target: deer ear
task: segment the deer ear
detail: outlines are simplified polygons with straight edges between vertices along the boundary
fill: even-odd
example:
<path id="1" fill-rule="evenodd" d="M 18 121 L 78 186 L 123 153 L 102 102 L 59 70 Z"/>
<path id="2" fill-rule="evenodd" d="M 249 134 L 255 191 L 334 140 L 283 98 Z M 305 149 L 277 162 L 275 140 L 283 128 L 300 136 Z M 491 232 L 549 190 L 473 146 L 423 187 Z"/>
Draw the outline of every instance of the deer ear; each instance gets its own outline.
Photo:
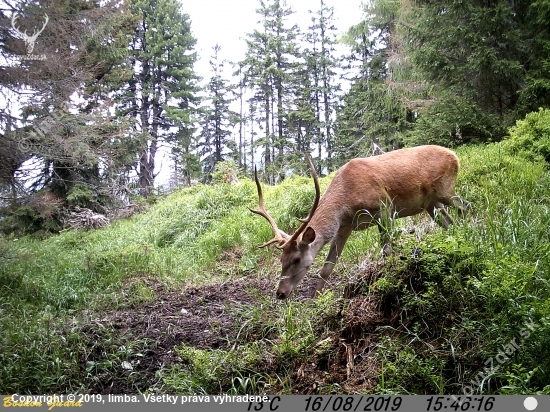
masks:
<path id="1" fill-rule="evenodd" d="M 308 227 L 303 234 L 302 239 L 300 243 L 304 245 L 308 245 L 314 241 L 316 237 L 316 234 L 314 229 L 310 227 Z"/>

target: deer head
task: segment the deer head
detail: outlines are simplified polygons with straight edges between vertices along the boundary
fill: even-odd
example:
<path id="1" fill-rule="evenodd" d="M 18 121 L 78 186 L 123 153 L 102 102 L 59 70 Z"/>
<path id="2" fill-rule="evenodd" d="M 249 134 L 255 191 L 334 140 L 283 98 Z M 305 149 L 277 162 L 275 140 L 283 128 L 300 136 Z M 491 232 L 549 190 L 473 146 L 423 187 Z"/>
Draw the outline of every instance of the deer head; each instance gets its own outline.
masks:
<path id="1" fill-rule="evenodd" d="M 309 246 L 315 239 L 315 231 L 308 225 L 314 214 L 319 203 L 320 195 L 320 191 L 318 179 L 315 169 L 309 156 L 307 158 L 313 178 L 316 194 L 313 205 L 306 219 L 299 219 L 301 225 L 291 236 L 278 228 L 276 222 L 267 212 L 264 205 L 262 189 L 255 169 L 255 180 L 258 192 L 259 200 L 259 210 L 248 209 L 252 212 L 264 217 L 270 224 L 275 237 L 260 246 L 262 248 L 274 243 L 278 243 L 277 248 L 282 249 L 281 259 L 282 269 L 281 280 L 276 294 L 279 299 L 286 299 L 296 284 L 300 282 L 307 272 L 315 257 L 315 254 L 310 253 Z"/>
<path id="2" fill-rule="evenodd" d="M 36 39 L 40 33 L 44 30 L 49 20 L 47 13 L 45 16 L 44 23 L 41 29 L 35 31 L 32 35 L 28 35 L 26 29 L 24 32 L 20 31 L 18 27 L 16 26 L 16 22 L 18 18 L 18 14 L 14 13 L 12 16 L 11 23 L 13 28 L 22 38 L 25 43 L 26 47 L 27 54 L 32 54 L 35 44 Z"/>

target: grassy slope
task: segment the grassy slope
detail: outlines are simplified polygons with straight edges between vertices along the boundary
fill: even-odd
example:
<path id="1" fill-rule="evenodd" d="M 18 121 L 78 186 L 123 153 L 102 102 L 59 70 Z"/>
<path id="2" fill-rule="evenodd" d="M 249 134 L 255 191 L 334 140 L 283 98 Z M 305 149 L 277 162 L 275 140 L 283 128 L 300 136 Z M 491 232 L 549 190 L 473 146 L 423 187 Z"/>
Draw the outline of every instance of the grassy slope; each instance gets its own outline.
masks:
<path id="1" fill-rule="evenodd" d="M 374 291 L 382 298 L 397 302 L 408 320 L 398 332 L 382 333 L 375 352 L 381 369 L 376 392 L 458 392 L 468 385 L 483 391 L 535 392 L 550 384 L 550 362 L 545 351 L 550 347 L 550 212 L 550 175 L 544 162 L 530 162 L 504 154 L 498 144 L 485 147 L 469 147 L 458 150 L 463 165 L 456 190 L 473 204 L 476 212 L 447 232 L 435 228 L 418 241 L 416 236 L 398 235 L 399 265 L 373 284 L 362 285 L 364 295 Z M 269 226 L 246 209 L 256 205 L 255 185 L 248 180 L 235 185 L 199 186 L 178 192 L 152 206 L 147 213 L 116 223 L 103 231 L 69 232 L 41 241 L 30 238 L 12 239 L 3 248 L 0 263 L 0 347 L 0 393 L 53 392 L 62 388 L 85 390 L 85 375 L 91 371 L 75 368 L 86 349 L 77 331 L 87 311 L 118 307 L 151 298 L 145 287 L 121 293 L 122 287 L 143 276 L 155 277 L 168 286 L 214 283 L 245 276 L 273 277 L 277 272 L 277 251 L 258 250 L 256 246 L 272 236 Z M 328 322 L 325 328 L 312 327 L 310 319 L 327 317 L 334 320 L 338 300 L 330 292 L 317 302 L 294 302 L 276 305 L 266 301 L 272 310 L 269 315 L 251 307 L 241 316 L 268 338 L 248 342 L 232 355 L 219 351 L 198 351 L 183 347 L 181 356 L 201 360 L 202 370 L 196 363 L 186 370 L 168 368 L 164 373 L 165 391 L 198 392 L 225 386 L 217 381 L 228 378 L 233 391 L 260 391 L 278 385 L 283 392 L 292 390 L 287 375 L 314 351 L 338 324 Z M 286 231 L 295 226 L 294 216 L 306 216 L 314 192 L 310 179 L 297 177 L 263 190 L 268 209 Z M 366 257 L 378 254 L 375 230 L 353 235 L 336 270 L 340 275 L 352 277 Z M 496 356 L 509 341 L 519 338 L 528 320 L 537 322 L 530 334 L 493 375 L 479 377 L 486 359 Z M 275 375 L 254 375 L 261 357 L 288 363 Z M 412 294 L 398 274 L 422 279 L 420 291 Z M 237 380 L 214 371 L 220 363 L 237 372 Z M 238 250 L 238 261 L 219 263 L 226 250 Z M 330 178 L 321 179 L 322 191 L 329 184 Z M 427 383 L 416 387 L 418 379 Z"/>

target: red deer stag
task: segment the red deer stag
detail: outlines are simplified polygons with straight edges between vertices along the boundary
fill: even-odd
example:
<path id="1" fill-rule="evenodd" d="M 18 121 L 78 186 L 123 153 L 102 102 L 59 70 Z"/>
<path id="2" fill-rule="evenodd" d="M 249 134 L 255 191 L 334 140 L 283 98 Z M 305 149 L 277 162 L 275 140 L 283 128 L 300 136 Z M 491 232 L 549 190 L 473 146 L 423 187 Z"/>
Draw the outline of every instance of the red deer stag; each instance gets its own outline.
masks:
<path id="1" fill-rule="evenodd" d="M 386 253 L 391 251 L 388 235 L 382 224 L 384 216 L 395 218 L 410 216 L 427 211 L 433 219 L 446 229 L 453 222 L 444 208 L 445 205 L 455 206 L 464 212 L 470 204 L 453 194 L 459 168 L 459 161 L 454 152 L 440 146 L 428 145 L 397 150 L 374 157 L 353 159 L 339 169 L 321 199 L 317 174 L 309 156 L 308 160 L 313 176 L 316 193 L 314 203 L 307 217 L 293 235 L 289 235 L 278 228 L 276 222 L 267 212 L 264 206 L 262 190 L 256 172 L 255 177 L 259 199 L 259 210 L 249 210 L 264 217 L 270 223 L 275 237 L 259 247 L 264 247 L 276 242 L 281 250 L 282 273 L 276 294 L 278 299 L 286 299 L 306 274 L 315 257 L 327 242 L 332 242 L 314 294 L 322 290 L 337 261 L 352 230 L 363 230 L 372 225 L 378 225 Z"/>

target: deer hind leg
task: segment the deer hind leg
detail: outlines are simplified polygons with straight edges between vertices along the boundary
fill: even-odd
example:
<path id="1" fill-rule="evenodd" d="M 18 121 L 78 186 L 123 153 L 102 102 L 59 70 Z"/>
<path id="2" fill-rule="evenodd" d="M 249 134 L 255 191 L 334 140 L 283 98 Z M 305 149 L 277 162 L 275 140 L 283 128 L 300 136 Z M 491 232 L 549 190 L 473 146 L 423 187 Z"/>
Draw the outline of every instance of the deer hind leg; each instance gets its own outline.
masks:
<path id="1" fill-rule="evenodd" d="M 453 196 L 450 200 L 450 205 L 458 209 L 459 214 L 462 219 L 468 211 L 469 212 L 472 208 L 470 202 L 467 201 L 459 196 Z"/>
<path id="2" fill-rule="evenodd" d="M 438 201 L 431 204 L 427 209 L 428 212 L 432 219 L 441 226 L 446 229 L 454 222 L 448 213 L 444 208 L 444 204 Z"/>
<path id="3" fill-rule="evenodd" d="M 320 272 L 320 277 L 317 284 L 314 292 L 313 297 L 317 296 L 324 287 L 328 278 L 332 272 L 335 265 L 344 247 L 346 242 L 350 235 L 352 231 L 351 225 L 340 228 L 337 234 L 332 241 L 325 263 Z"/>

